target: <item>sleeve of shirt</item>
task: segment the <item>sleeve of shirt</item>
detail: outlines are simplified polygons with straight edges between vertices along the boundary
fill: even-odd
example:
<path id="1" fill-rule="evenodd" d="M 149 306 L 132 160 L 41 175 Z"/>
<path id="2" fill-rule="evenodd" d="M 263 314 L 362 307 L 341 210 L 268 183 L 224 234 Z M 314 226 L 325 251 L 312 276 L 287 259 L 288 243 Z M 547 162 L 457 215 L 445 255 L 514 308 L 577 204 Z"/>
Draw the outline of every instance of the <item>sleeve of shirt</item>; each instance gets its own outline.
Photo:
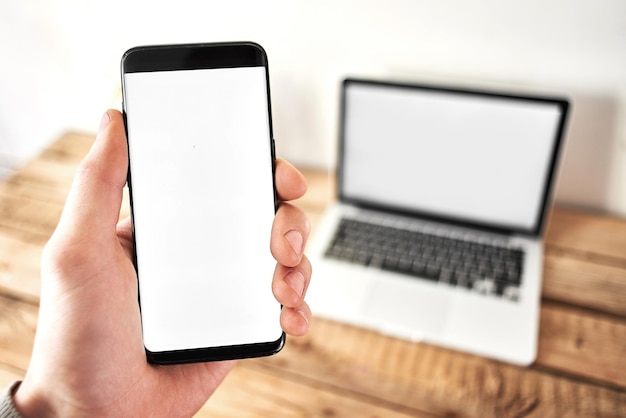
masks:
<path id="1" fill-rule="evenodd" d="M 13 395 L 21 383 L 21 381 L 15 381 L 3 392 L 0 398 L 0 418 L 22 418 L 21 414 L 17 410 L 13 402 Z"/>

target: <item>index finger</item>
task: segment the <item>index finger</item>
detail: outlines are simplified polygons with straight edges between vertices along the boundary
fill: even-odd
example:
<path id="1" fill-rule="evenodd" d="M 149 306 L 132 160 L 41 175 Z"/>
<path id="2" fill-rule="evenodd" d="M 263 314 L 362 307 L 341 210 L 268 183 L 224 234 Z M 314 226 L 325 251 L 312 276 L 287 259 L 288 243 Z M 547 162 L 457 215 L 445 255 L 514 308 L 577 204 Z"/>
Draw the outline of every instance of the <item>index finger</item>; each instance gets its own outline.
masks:
<path id="1" fill-rule="evenodd" d="M 303 196 L 307 189 L 306 181 L 303 175 L 292 165 L 283 159 L 277 158 L 276 161 L 275 177 L 276 187 L 279 199 L 283 201 L 287 201 L 297 199 Z"/>

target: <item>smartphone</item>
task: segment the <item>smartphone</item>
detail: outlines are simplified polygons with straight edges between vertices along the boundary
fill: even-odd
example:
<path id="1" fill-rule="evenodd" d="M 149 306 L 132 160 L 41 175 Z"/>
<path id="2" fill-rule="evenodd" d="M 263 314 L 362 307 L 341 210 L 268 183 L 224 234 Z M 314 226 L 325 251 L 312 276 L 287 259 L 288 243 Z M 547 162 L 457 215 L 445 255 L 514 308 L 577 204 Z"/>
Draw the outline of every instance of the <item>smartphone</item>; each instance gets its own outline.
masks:
<path id="1" fill-rule="evenodd" d="M 277 205 L 274 177 L 275 159 L 271 112 L 267 55 L 259 44 L 244 42 L 173 45 L 143 46 L 127 50 L 121 61 L 123 106 L 128 144 L 129 162 L 128 185 L 130 194 L 135 258 L 144 344 L 148 361 L 158 365 L 255 357 L 274 354 L 284 346 L 285 336 L 279 322 L 281 306 L 273 296 L 271 284 L 275 263 L 269 248 L 271 228 Z"/>

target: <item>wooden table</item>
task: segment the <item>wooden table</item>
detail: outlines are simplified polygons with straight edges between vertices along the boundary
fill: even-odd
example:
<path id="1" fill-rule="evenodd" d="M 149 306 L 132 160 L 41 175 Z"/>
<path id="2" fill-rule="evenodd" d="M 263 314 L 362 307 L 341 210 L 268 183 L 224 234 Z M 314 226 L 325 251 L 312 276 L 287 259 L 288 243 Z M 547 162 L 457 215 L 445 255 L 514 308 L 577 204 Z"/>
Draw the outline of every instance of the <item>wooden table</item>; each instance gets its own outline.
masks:
<path id="1" fill-rule="evenodd" d="M 561 417 L 566 416 L 597 417 L 626 416 L 626 220 L 558 208 L 552 211 L 547 239 L 538 360 L 531 367 L 523 368 L 422 343 L 417 344 L 380 335 L 374 332 L 316 318 L 311 331 L 305 338 L 288 338 L 286 348 L 275 357 L 241 361 L 197 416 L 210 417 L 308 417 L 511 416 Z M 68 133 L 0 185 L 0 387 L 23 376 L 28 364 L 36 325 L 39 295 L 39 259 L 42 248 L 56 225 L 77 165 L 91 145 L 92 135 Z M 304 170 L 309 182 L 309 194 L 296 203 L 308 212 L 314 226 L 324 207 L 332 197 L 334 186 L 326 173 Z M 122 215 L 129 213 L 126 204 Z"/>

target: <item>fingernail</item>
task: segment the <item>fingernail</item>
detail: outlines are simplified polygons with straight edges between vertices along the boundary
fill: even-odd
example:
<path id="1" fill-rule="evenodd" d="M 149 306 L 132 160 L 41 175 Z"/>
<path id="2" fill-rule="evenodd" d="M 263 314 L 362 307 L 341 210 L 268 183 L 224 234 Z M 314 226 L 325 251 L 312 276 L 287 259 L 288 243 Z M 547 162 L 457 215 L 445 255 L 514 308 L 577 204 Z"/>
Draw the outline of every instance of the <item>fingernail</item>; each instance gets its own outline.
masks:
<path id="1" fill-rule="evenodd" d="M 104 129 L 109 123 L 111 119 L 110 114 L 109 116 L 108 112 L 105 112 L 101 120 L 100 126 L 99 127 L 98 134 L 102 132 Z"/>
<path id="2" fill-rule="evenodd" d="M 285 277 L 285 282 L 297 293 L 299 297 L 302 297 L 303 295 L 305 284 L 305 279 L 301 272 L 296 271 L 289 274 Z"/>
<path id="3" fill-rule="evenodd" d="M 289 230 L 284 236 L 287 240 L 296 254 L 299 255 L 302 253 L 303 239 L 302 235 L 297 231 L 295 230 Z"/>

